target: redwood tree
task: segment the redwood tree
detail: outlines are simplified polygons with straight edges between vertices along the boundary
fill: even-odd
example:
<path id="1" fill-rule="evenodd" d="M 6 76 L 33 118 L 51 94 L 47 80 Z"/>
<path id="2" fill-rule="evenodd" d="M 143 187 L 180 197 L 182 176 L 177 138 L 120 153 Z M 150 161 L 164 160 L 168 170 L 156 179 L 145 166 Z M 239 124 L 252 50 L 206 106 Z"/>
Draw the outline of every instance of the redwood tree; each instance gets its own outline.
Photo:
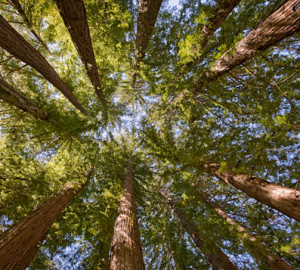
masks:
<path id="1" fill-rule="evenodd" d="M 138 222 L 137 217 L 137 210 L 135 200 L 134 187 L 134 183 L 133 164 L 130 158 L 125 168 L 125 173 L 123 187 L 124 193 L 120 201 L 118 212 L 116 220 L 114 227 L 114 234 L 111 246 L 112 246 L 110 262 L 110 270 L 118 270 L 122 269 L 135 270 L 145 269 L 142 252 Z"/>

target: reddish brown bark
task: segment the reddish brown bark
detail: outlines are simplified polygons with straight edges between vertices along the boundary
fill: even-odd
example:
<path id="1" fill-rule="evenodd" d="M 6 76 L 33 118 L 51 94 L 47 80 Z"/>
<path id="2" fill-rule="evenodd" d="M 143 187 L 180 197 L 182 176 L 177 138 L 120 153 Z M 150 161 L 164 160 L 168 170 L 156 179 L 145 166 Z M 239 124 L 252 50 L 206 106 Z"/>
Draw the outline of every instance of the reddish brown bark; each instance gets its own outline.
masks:
<path id="1" fill-rule="evenodd" d="M 133 173 L 132 163 L 133 162 L 129 161 L 125 168 L 124 189 L 124 194 L 120 201 L 117 217 L 114 228 L 114 234 L 112 242 L 111 258 L 110 263 L 110 270 L 144 270 L 145 268 L 143 258 L 138 224 L 137 215 L 137 210 L 135 200 L 134 190 Z"/>
<path id="2" fill-rule="evenodd" d="M 134 71 L 133 74 L 133 86 L 135 86 L 137 75 L 136 71 L 139 67 L 139 63 L 144 59 L 147 47 L 158 16 L 159 11 L 163 0 L 139 0 L 139 9 L 137 27 L 136 37 L 135 44 L 135 50 L 133 64 Z"/>
<path id="3" fill-rule="evenodd" d="M 1 99 L 10 104 L 24 111 L 29 113 L 35 117 L 39 118 L 41 120 L 45 121 L 49 120 L 49 118 L 46 112 L 32 101 L 28 99 L 28 98 L 18 91 L 16 90 L 10 85 L 0 78 L 0 99 Z"/>
<path id="4" fill-rule="evenodd" d="M 261 262 L 265 262 L 271 269 L 276 270 L 293 270 L 293 268 L 278 256 L 274 253 L 267 247 L 265 245 L 260 239 L 247 232 L 245 228 L 240 225 L 233 219 L 223 210 L 212 202 L 207 194 L 199 188 L 196 188 L 199 193 L 200 197 L 204 200 L 211 210 L 215 211 L 218 215 L 234 228 L 238 233 L 245 247 L 253 257 L 257 260 L 258 264 L 261 264 Z"/>
<path id="5" fill-rule="evenodd" d="M 3 234 L 0 239 L 0 269 L 12 270 L 19 269 L 26 269 L 38 251 L 39 245 L 46 235 L 52 224 L 78 193 L 83 189 L 86 184 L 86 182 L 80 185 L 82 186 L 76 188 L 73 184 L 68 184 L 62 188 L 59 192 L 29 214 Z M 91 169 L 86 173 L 86 177 L 90 177 L 92 170 Z"/>
<path id="6" fill-rule="evenodd" d="M 10 0 L 10 1 L 18 12 L 21 17 L 22 17 L 24 22 L 30 30 L 31 32 L 42 45 L 46 49 L 49 51 L 49 50 L 46 44 L 42 39 L 36 32 L 32 27 L 32 23 L 31 23 L 26 15 L 24 10 L 19 1 L 17 0 Z"/>
<path id="7" fill-rule="evenodd" d="M 213 242 L 207 237 L 201 237 L 199 232 L 196 228 L 194 224 L 188 219 L 182 210 L 177 208 L 174 201 L 167 195 L 163 192 L 160 193 L 167 199 L 168 203 L 175 212 L 178 217 L 180 221 L 182 226 L 191 237 L 195 243 L 198 248 L 203 252 L 206 258 L 211 265 L 214 270 L 222 270 L 237 269 L 237 267 L 233 265 L 226 254 Z M 211 246 L 210 250 L 207 250 L 207 246 Z"/>
<path id="8" fill-rule="evenodd" d="M 0 14 L 0 46 L 16 57 L 34 68 L 39 72 L 51 83 L 59 90 L 60 90 L 65 97 L 78 109 L 84 114 L 86 114 L 85 110 L 78 101 L 72 92 L 63 81 L 56 72 L 53 68 L 42 55 L 27 42 Z"/>
<path id="9" fill-rule="evenodd" d="M 217 177 L 224 182 L 231 185 L 240 190 L 244 192 L 249 196 L 267 205 L 296 220 L 300 221 L 300 191 L 293 189 L 281 186 L 264 180 L 258 177 L 252 176 L 242 173 L 222 172 L 221 174 L 219 171 L 219 164 L 209 164 L 204 166 L 207 171 Z"/>
<path id="10" fill-rule="evenodd" d="M 227 52 L 219 59 L 216 62 L 208 71 L 200 75 L 195 82 L 195 90 L 200 91 L 205 83 L 212 81 L 227 72 L 242 64 L 252 57 L 254 53 L 265 50 L 285 38 L 300 30 L 300 10 L 295 9 L 293 8 L 297 1 L 295 0 L 289 0 L 281 7 L 255 28 L 232 49 Z"/>
<path id="11" fill-rule="evenodd" d="M 84 65 L 86 71 L 90 79 L 96 93 L 100 100 L 102 100 L 105 104 L 105 100 L 103 94 L 96 62 L 91 40 L 89 28 L 87 20 L 85 7 L 83 1 L 84 0 L 55 0 L 61 16 L 71 36 L 73 42 L 76 48 L 80 58 Z"/>
<path id="12" fill-rule="evenodd" d="M 242 0 L 219 0 L 216 6 L 213 11 L 212 15 L 208 18 L 205 24 L 200 32 L 198 37 L 200 42 L 199 46 L 199 50 L 200 50 L 204 47 L 215 32 L 221 25 L 223 22 L 232 11 L 239 3 Z"/>

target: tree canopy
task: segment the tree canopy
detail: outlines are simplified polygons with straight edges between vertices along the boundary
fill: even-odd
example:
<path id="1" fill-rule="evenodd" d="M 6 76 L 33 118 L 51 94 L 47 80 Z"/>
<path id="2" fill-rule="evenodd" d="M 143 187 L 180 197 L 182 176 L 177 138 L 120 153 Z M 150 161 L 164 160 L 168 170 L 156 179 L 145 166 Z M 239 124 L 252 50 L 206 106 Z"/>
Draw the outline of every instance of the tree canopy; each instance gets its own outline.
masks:
<path id="1" fill-rule="evenodd" d="M 211 262 L 208 255 L 219 249 L 239 269 L 272 269 L 264 257 L 270 253 L 295 269 L 299 264 L 300 228 L 299 153 L 300 25 L 299 1 L 226 0 L 206 1 L 181 0 L 176 7 L 166 0 L 142 0 L 138 1 L 118 0 L 52 0 L 2 0 L 0 6 L 0 232 L 4 233 L 71 182 L 78 185 L 87 181 L 83 189 L 56 220 L 40 245 L 39 250 L 28 269 L 108 269 L 118 205 L 123 193 L 124 170 L 130 159 L 132 166 L 138 221 L 145 265 L 146 269 L 210 269 Z M 183 213 L 203 241 L 200 249 L 182 223 Z M 86 181 L 86 170 L 93 168 L 93 175 Z M 249 244 L 251 237 L 258 239 Z"/>

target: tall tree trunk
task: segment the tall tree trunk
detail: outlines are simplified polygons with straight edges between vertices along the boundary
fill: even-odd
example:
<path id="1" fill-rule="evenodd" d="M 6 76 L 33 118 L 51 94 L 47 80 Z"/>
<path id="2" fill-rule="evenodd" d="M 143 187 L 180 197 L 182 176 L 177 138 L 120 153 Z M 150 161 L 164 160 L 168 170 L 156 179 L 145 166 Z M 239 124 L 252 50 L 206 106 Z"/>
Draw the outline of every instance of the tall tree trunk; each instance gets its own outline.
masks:
<path id="1" fill-rule="evenodd" d="M 289 0 L 282 6 L 254 29 L 233 48 L 227 52 L 219 59 L 216 62 L 208 71 L 203 73 L 196 79 L 195 86 L 195 91 L 200 91 L 205 83 L 212 81 L 227 72 L 242 64 L 249 59 L 250 59 L 255 52 L 265 50 L 285 38 L 300 30 L 300 9 L 294 8 L 296 4 L 297 0 Z"/>
<path id="2" fill-rule="evenodd" d="M 137 217 L 137 210 L 135 200 L 134 189 L 133 172 L 132 161 L 130 160 L 126 166 L 125 170 L 124 187 L 124 194 L 120 201 L 117 217 L 114 228 L 114 234 L 112 242 L 111 258 L 110 263 L 110 270 L 144 270 L 145 268 L 143 259 L 141 243 Z"/>
<path id="3" fill-rule="evenodd" d="M 27 112 L 43 121 L 49 121 L 49 118 L 46 112 L 32 101 L 28 99 L 28 98 L 18 91 L 16 90 L 10 85 L 0 78 L 0 99 L 1 99 L 10 104 L 24 111 L 25 112 Z"/>
<path id="4" fill-rule="evenodd" d="M 251 176 L 241 173 L 224 172 L 220 173 L 219 170 L 219 164 L 209 164 L 204 166 L 205 170 L 210 173 L 217 177 L 224 182 L 231 185 L 236 188 L 244 192 L 249 196 L 267 205 L 296 220 L 300 221 L 300 191 L 275 184 L 271 183 L 260 178 L 259 177 Z"/>
<path id="5" fill-rule="evenodd" d="M 84 65 L 86 71 L 90 79 L 96 93 L 100 100 L 105 103 L 105 100 L 103 94 L 96 62 L 91 40 L 89 28 L 86 15 L 86 12 L 83 0 L 55 0 L 61 16 L 71 36 L 73 42 L 76 48 L 80 58 Z"/>
<path id="6" fill-rule="evenodd" d="M 238 232 L 241 239 L 245 247 L 253 257 L 257 260 L 258 264 L 261 264 L 261 262 L 265 262 L 271 269 L 276 270 L 293 270 L 293 268 L 278 256 L 272 252 L 269 248 L 265 246 L 265 244 L 256 237 L 249 233 L 248 233 L 246 229 L 240 225 L 225 212 L 221 208 L 217 206 L 210 200 L 208 195 L 203 191 L 199 188 L 196 188 L 201 198 L 204 200 L 211 210 L 215 211 L 218 215 L 234 228 Z"/>
<path id="7" fill-rule="evenodd" d="M 30 30 L 31 32 L 41 44 L 45 49 L 49 51 L 49 50 L 46 44 L 42 39 L 36 32 L 33 28 L 32 25 L 32 24 L 26 15 L 24 10 L 19 1 L 17 0 L 10 0 L 10 1 L 18 12 L 21 17 L 22 17 L 24 22 Z"/>
<path id="8" fill-rule="evenodd" d="M 147 47 L 151 37 L 152 32 L 154 28 L 159 12 L 163 0 L 139 0 L 139 9 L 138 16 L 137 29 L 135 43 L 135 49 L 133 65 L 134 70 L 133 77 L 133 85 L 135 85 L 137 75 L 136 71 L 139 67 L 139 63 L 144 59 Z"/>
<path id="9" fill-rule="evenodd" d="M 51 83 L 59 90 L 60 90 L 65 97 L 78 109 L 84 114 L 86 114 L 85 110 L 78 101 L 72 92 L 63 81 L 56 72 L 53 68 L 42 55 L 25 40 L 0 14 L 0 46 L 6 50 L 17 58 L 36 69 L 39 72 Z"/>
<path id="10" fill-rule="evenodd" d="M 240 2 L 242 0 L 218 0 L 216 6 L 213 11 L 212 15 L 208 18 L 205 24 L 201 30 L 197 28 L 195 32 L 199 32 L 198 37 L 199 42 L 198 49 L 199 51 L 204 48 L 207 43 L 213 35 L 218 28 L 220 27 L 223 22 L 232 11 Z"/>
<path id="11" fill-rule="evenodd" d="M 76 187 L 76 184 L 68 184 L 62 188 L 59 192 L 29 214 L 3 234 L 0 239 L 0 269 L 10 270 L 21 269 L 19 270 L 26 269 L 35 256 L 39 248 L 39 245 L 47 234 L 52 224 L 78 193 L 83 189 L 87 182 L 80 185 L 80 187 Z M 91 177 L 92 169 L 91 169 L 86 172 L 87 178 Z"/>
<path id="12" fill-rule="evenodd" d="M 179 209 L 175 206 L 175 202 L 164 192 L 161 191 L 161 193 L 167 200 L 170 207 L 174 210 L 180 221 L 182 226 L 191 237 L 195 243 L 198 248 L 203 252 L 206 258 L 211 265 L 214 270 L 222 270 L 237 269 L 237 267 L 232 264 L 228 257 L 216 244 L 211 241 L 209 241 L 207 237 L 201 237 L 199 232 L 192 223 L 185 215 L 183 211 Z M 211 250 L 206 250 L 206 245 L 212 247 Z"/>

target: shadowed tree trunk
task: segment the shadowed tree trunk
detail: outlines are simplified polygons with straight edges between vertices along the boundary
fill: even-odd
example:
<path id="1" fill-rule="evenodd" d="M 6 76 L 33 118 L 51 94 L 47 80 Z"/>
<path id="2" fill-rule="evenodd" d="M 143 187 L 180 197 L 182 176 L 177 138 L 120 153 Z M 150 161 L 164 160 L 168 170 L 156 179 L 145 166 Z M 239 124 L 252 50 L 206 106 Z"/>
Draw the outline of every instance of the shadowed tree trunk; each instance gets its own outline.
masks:
<path id="1" fill-rule="evenodd" d="M 270 249 L 265 246 L 265 244 L 256 237 L 249 233 L 248 233 L 246 229 L 240 225 L 225 212 L 221 208 L 217 206 L 210 200 L 208 195 L 198 187 L 199 188 L 195 187 L 203 201 L 204 200 L 211 210 L 215 211 L 218 215 L 234 228 L 238 233 L 245 247 L 253 257 L 257 260 L 258 264 L 265 262 L 271 269 L 276 270 L 292 270 L 294 269 L 278 256 L 271 251 Z"/>
<path id="2" fill-rule="evenodd" d="M 223 22 L 237 5 L 239 4 L 241 0 L 219 0 L 210 17 L 206 20 L 205 24 L 202 29 L 197 28 L 195 33 L 199 32 L 198 37 L 199 43 L 197 46 L 197 52 L 198 52 L 204 48 L 207 43 L 214 34 L 216 30 L 220 27 Z M 194 62 L 195 62 L 199 61 L 199 57 L 197 57 Z"/>
<path id="3" fill-rule="evenodd" d="M 0 269 L 11 270 L 19 269 L 18 270 L 26 269 L 35 256 L 39 248 L 39 244 L 43 241 L 52 224 L 78 193 L 83 189 L 87 182 L 84 182 L 78 188 L 78 185 L 70 183 L 65 186 L 55 195 L 48 200 L 25 217 L 15 225 L 6 231 L 0 238 Z M 87 179 L 92 175 L 92 169 L 89 169 L 86 173 Z"/>
<path id="4" fill-rule="evenodd" d="M 25 112 L 27 112 L 43 121 L 49 121 L 49 118 L 46 112 L 32 101 L 28 99 L 28 98 L 18 91 L 16 90 L 10 85 L 0 78 L 0 99 L 1 99 L 10 104 L 24 111 Z"/>
<path id="5" fill-rule="evenodd" d="M 159 192 L 164 196 L 170 206 L 174 211 L 178 217 L 180 221 L 182 226 L 191 237 L 195 243 L 198 248 L 203 252 L 207 260 L 211 265 L 214 270 L 221 270 L 238 269 L 232 263 L 227 256 L 216 244 L 211 241 L 210 240 L 208 244 L 208 237 L 201 237 L 199 232 L 196 228 L 194 224 L 187 218 L 183 211 L 177 208 L 174 201 L 164 192 L 163 191 Z M 205 247 L 210 246 L 209 250 Z"/>
<path id="6" fill-rule="evenodd" d="M 36 69 L 39 72 L 51 83 L 59 90 L 60 90 L 65 97 L 78 109 L 84 114 L 86 114 L 85 110 L 78 101 L 71 91 L 44 57 L 23 38 L 0 14 L 0 46 L 17 58 Z"/>
<path id="7" fill-rule="evenodd" d="M 142 252 L 137 216 L 137 210 L 135 201 L 133 175 L 132 161 L 130 160 L 126 166 L 125 170 L 124 187 L 124 194 L 120 201 L 117 217 L 114 227 L 114 234 L 112 242 L 111 258 L 110 263 L 110 270 L 143 270 L 145 269 Z"/>
<path id="8" fill-rule="evenodd" d="M 134 70 L 133 77 L 133 85 L 135 85 L 137 75 L 135 72 L 139 67 L 139 63 L 144 59 L 147 47 L 151 37 L 152 32 L 154 28 L 158 15 L 163 0 L 139 0 L 139 9 L 138 16 L 137 29 L 135 43 L 135 49 L 133 65 Z"/>
<path id="9" fill-rule="evenodd" d="M 96 93 L 100 100 L 105 103 L 105 100 L 103 94 L 96 62 L 91 40 L 89 28 L 86 15 L 86 11 L 84 5 L 83 0 L 55 0 L 61 16 L 71 36 L 73 42 L 76 48 L 80 58 L 84 65 L 86 71 L 88 75 Z"/>
<path id="10" fill-rule="evenodd" d="M 204 166 L 204 169 L 208 172 L 217 177 L 224 182 L 231 185 L 236 188 L 244 192 L 249 196 L 267 205 L 296 220 L 300 221 L 300 191 L 275 184 L 271 183 L 260 178 L 259 177 L 251 176 L 241 173 L 224 172 L 220 173 L 219 170 L 219 164 L 209 164 Z"/>
<path id="11" fill-rule="evenodd" d="M 25 13 L 24 9 L 23 8 L 18 0 L 10 0 L 10 1 L 18 12 L 21 17 L 22 17 L 24 22 L 30 30 L 31 32 L 41 44 L 45 49 L 49 51 L 49 50 L 46 44 L 42 39 L 35 31 L 32 26 L 32 24 L 29 20 Z"/>
<path id="12" fill-rule="evenodd" d="M 195 86 L 195 91 L 200 91 L 205 83 L 212 81 L 227 72 L 242 64 L 252 57 L 254 53 L 265 50 L 285 38 L 300 30 L 300 10 L 295 9 L 296 0 L 289 0 L 282 6 L 254 29 L 233 48 L 227 52 L 219 59 L 216 62 L 209 70 L 203 73 L 196 79 Z"/>

